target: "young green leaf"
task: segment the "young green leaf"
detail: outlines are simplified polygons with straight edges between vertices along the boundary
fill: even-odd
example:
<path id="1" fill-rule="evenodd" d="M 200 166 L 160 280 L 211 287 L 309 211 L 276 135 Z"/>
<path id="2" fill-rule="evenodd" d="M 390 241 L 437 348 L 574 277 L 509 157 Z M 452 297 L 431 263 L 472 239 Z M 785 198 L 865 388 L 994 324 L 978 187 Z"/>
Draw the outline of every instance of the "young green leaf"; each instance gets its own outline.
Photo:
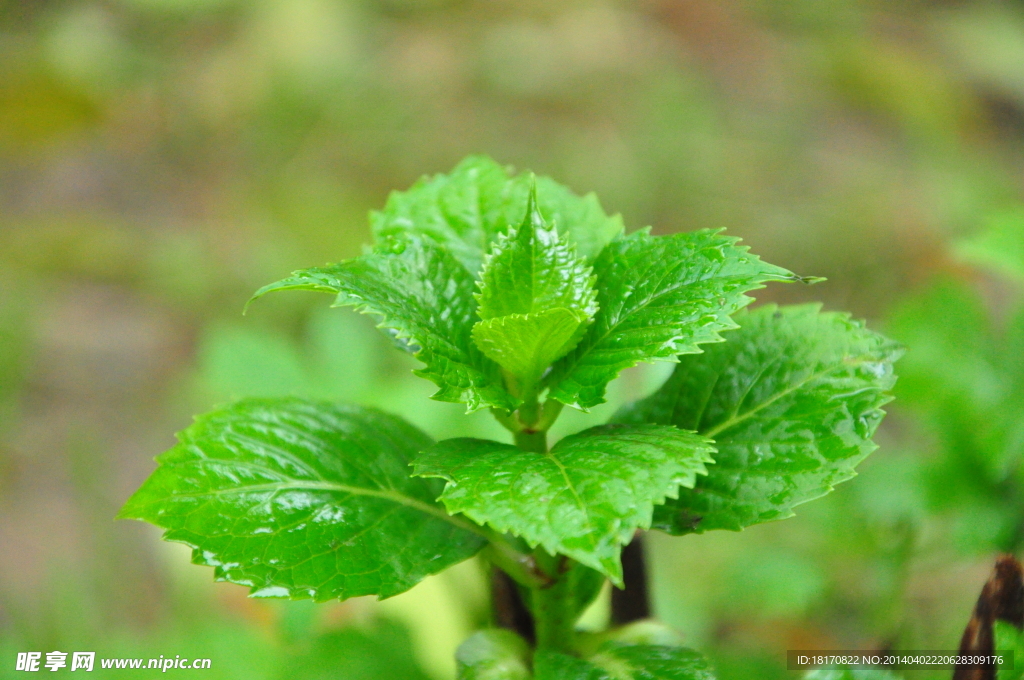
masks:
<path id="1" fill-rule="evenodd" d="M 780 308 L 768 305 L 737 316 L 741 328 L 729 334 L 727 342 L 709 346 L 703 354 L 684 356 L 672 376 L 657 393 L 622 410 L 613 420 L 629 424 L 658 423 L 692 429 L 715 441 L 718 453 L 708 475 L 655 511 L 654 527 L 676 535 L 718 529 L 739 530 L 752 524 L 793 516 L 792 507 L 830 492 L 834 485 L 854 476 L 854 467 L 876 447 L 870 439 L 884 414 L 880 407 L 891 399 L 888 393 L 895 381 L 893 363 L 901 353 L 900 346 L 839 313 L 820 313 L 818 304 Z"/>
<path id="2" fill-rule="evenodd" d="M 479 304 L 478 313 L 483 320 L 515 314 L 529 314 L 556 308 L 564 308 L 577 311 L 588 317 L 596 312 L 594 281 L 590 267 L 577 257 L 574 248 L 563 239 L 539 212 L 535 193 L 531 193 L 524 216 L 518 225 L 499 237 L 485 262 L 481 273 L 480 290 L 476 295 Z"/>
<path id="3" fill-rule="evenodd" d="M 605 645 L 594 655 L 584 660 L 556 652 L 541 650 L 535 656 L 535 680 L 714 680 L 715 676 L 706 659 L 698 653 L 686 648 L 652 645 L 625 645 L 610 643 Z"/>
<path id="4" fill-rule="evenodd" d="M 667 236 L 651 236 L 645 229 L 609 243 L 593 265 L 597 278 L 599 312 L 578 347 L 555 364 L 547 381 L 551 397 L 563 403 L 585 409 L 604 402 L 605 386 L 622 370 L 643 361 L 674 360 L 677 355 L 699 352 L 698 344 L 720 341 L 719 332 L 736 327 L 730 316 L 752 300 L 744 293 L 764 286 L 765 282 L 796 280 L 795 276 L 786 270 L 764 263 L 736 244 L 738 239 L 727 237 L 712 229 Z"/>
<path id="5" fill-rule="evenodd" d="M 488 246 L 510 223 L 504 221 L 505 205 L 508 200 L 509 173 L 506 168 L 484 156 L 470 156 L 458 164 L 450 174 L 422 178 L 406 192 L 391 192 L 384 210 L 371 212 L 371 228 L 377 241 L 385 241 L 394 236 L 403 237 L 412 234 L 436 243 L 455 256 L 467 271 L 476 276 Z"/>
<path id="6" fill-rule="evenodd" d="M 456 654 L 458 673 L 458 680 L 532 680 L 529 645 L 515 633 L 507 630 L 493 629 L 478 632 L 463 642 L 459 647 Z"/>
<path id="7" fill-rule="evenodd" d="M 538 175 L 535 179 L 539 209 L 545 220 L 574 245 L 579 256 L 591 263 L 609 243 L 625 230 L 621 215 L 607 216 L 593 192 L 581 197 L 549 177 Z M 509 208 L 508 220 L 510 224 L 514 224 L 529 189 L 534 179 L 525 173 L 515 178 L 511 192 L 513 198 L 508 202 Z"/>
<path id="8" fill-rule="evenodd" d="M 519 404 L 503 387 L 499 368 L 479 351 L 472 341 L 472 327 L 476 317 L 475 280 L 444 248 L 413 237 L 393 238 L 363 256 L 331 266 L 298 271 L 288 278 L 261 288 L 252 298 L 258 298 L 272 291 L 299 289 L 332 293 L 336 295 L 334 306 L 351 306 L 380 318 L 380 326 L 393 331 L 396 339 L 405 343 L 426 366 L 415 373 L 434 382 L 439 388 L 433 399 L 466 403 L 470 411 L 489 405 L 511 411 Z"/>
<path id="9" fill-rule="evenodd" d="M 566 555 L 602 573 L 621 586 L 622 573 L 619 558 L 622 545 L 630 540 L 637 528 L 649 528 L 654 505 L 677 495 L 680 486 L 692 487 L 698 474 L 704 474 L 714 449 L 707 439 L 674 427 L 656 426 L 623 427 L 599 426 L 564 438 L 547 454 L 524 452 L 512 446 L 492 441 L 464 438 L 441 441 L 413 462 L 416 476 L 445 478 L 448 482 L 440 498 L 451 513 L 462 513 L 480 524 L 489 524 L 500 532 L 511 532 L 553 554 Z"/>
<path id="10" fill-rule="evenodd" d="M 511 373 L 523 387 L 532 387 L 551 363 L 571 350 L 578 342 L 597 309 L 591 269 L 576 255 L 574 250 L 543 218 L 538 209 L 535 191 L 530 194 L 525 216 L 519 226 L 500 236 L 485 261 L 481 272 L 478 314 L 482 320 L 473 327 L 473 338 L 483 353 Z"/>
<path id="11" fill-rule="evenodd" d="M 392 192 L 384 209 L 371 214 L 371 227 L 377 240 L 386 240 L 388 236 L 414 234 L 446 247 L 475 277 L 492 241 L 521 220 L 533 180 L 528 174 L 513 176 L 509 169 L 484 156 L 469 156 L 448 174 L 422 178 L 406 192 Z M 539 176 L 536 180 L 539 209 L 544 218 L 573 243 L 582 257 L 591 259 L 623 229 L 621 217 L 607 217 L 593 193 L 581 198 L 549 178 Z"/>
<path id="12" fill-rule="evenodd" d="M 427 436 L 399 418 L 373 410 L 292 399 L 249 399 L 212 411 L 179 434 L 179 444 L 157 458 L 161 465 L 128 501 L 118 516 L 148 521 L 167 530 L 164 538 L 192 546 L 194 563 L 215 567 L 215 578 L 249 586 L 255 596 L 288 596 L 322 601 L 370 594 L 385 598 L 404 592 L 424 578 L 474 555 L 486 543 L 467 522 L 450 517 L 435 502 L 440 485 L 408 477 L 407 466 L 413 456 L 433 443 Z"/>

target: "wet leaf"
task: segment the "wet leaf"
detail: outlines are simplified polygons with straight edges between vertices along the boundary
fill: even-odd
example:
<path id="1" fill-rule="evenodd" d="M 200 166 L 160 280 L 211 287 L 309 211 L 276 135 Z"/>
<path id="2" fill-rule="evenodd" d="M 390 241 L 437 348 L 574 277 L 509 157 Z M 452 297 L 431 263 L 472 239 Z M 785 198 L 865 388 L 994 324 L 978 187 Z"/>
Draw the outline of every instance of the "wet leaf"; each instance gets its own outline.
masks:
<path id="1" fill-rule="evenodd" d="M 437 245 L 414 238 L 393 239 L 363 256 L 334 265 L 294 272 L 291 277 L 261 288 L 252 299 L 274 291 L 299 289 L 326 292 L 337 295 L 333 306 L 350 306 L 379 318 L 381 327 L 392 330 L 397 341 L 409 348 L 424 365 L 417 374 L 434 382 L 440 388 L 433 396 L 436 400 L 466 403 L 470 411 L 489 405 L 512 410 L 518 403 L 503 387 L 499 367 L 478 350 L 472 339 L 472 328 L 476 319 L 475 280 L 447 251 Z"/>
<path id="2" fill-rule="evenodd" d="M 481 273 L 478 314 L 482 320 L 473 327 L 473 337 L 481 351 L 512 374 L 519 384 L 532 387 L 545 369 L 577 344 L 596 310 L 594 282 L 590 267 L 577 257 L 574 250 L 543 218 L 538 210 L 535 192 L 531 192 L 525 216 L 517 227 L 499 236 L 485 262 Z"/>
<path id="3" fill-rule="evenodd" d="M 490 243 L 511 226 L 521 223 L 533 179 L 529 174 L 513 175 L 510 169 L 484 156 L 469 156 L 449 173 L 422 178 L 406 192 L 392 192 L 384 209 L 371 215 L 371 225 L 376 238 L 383 240 L 389 236 L 414 234 L 443 246 L 453 254 L 469 273 L 477 276 Z M 536 184 L 539 210 L 546 222 L 574 243 L 580 256 L 590 260 L 623 229 L 621 218 L 606 215 L 593 193 L 581 198 L 548 177 L 537 177 Z"/>
<path id="4" fill-rule="evenodd" d="M 206 413 L 179 435 L 179 443 L 158 458 L 159 467 L 123 507 L 119 517 L 145 520 L 167 530 L 163 538 L 192 546 L 194 563 L 215 567 L 215 579 L 249 586 L 255 596 L 287 596 L 321 601 L 365 595 L 388 597 L 404 592 L 426 577 L 474 555 L 485 542 L 462 521 L 448 516 L 435 502 L 440 484 L 408 477 L 408 461 L 433 443 L 426 435 L 399 418 L 375 410 L 294 399 L 249 399 Z"/>
<path id="5" fill-rule="evenodd" d="M 524 452 L 513 446 L 492 441 L 464 438 L 441 441 L 413 462 L 416 476 L 445 478 L 448 482 L 440 499 L 451 513 L 463 513 L 475 522 L 518 535 L 534 546 L 540 545 L 550 553 L 566 555 L 621 584 L 620 550 L 638 528 L 649 528 L 654 506 L 677 494 L 679 486 L 692 487 L 698 474 L 704 474 L 713 449 L 707 440 L 690 432 L 664 426 L 599 426 L 562 439 L 546 454 Z"/>
<path id="6" fill-rule="evenodd" d="M 682 356 L 674 373 L 657 393 L 623 409 L 613 420 L 629 424 L 650 423 L 670 424 L 694 430 L 713 440 L 718 451 L 706 477 L 655 511 L 654 527 L 677 535 L 715 529 L 738 530 L 753 524 L 792 516 L 794 506 L 830 492 L 834 485 L 854 476 L 854 467 L 876 447 L 871 438 L 884 414 L 880 407 L 891 399 L 888 393 L 895 381 L 892 364 L 902 352 L 898 345 L 842 314 L 820 312 L 818 304 L 787 307 L 766 306 L 736 316 L 741 328 L 727 335 L 727 342 L 708 346 L 703 354 Z"/>
<path id="7" fill-rule="evenodd" d="M 719 231 L 706 230 L 669 236 L 652 236 L 643 230 L 610 243 L 595 262 L 599 309 L 594 321 L 576 349 L 555 364 L 547 381 L 552 399 L 585 409 L 604 402 L 605 386 L 623 370 L 642 361 L 675 360 L 676 355 L 699 352 L 698 344 L 721 341 L 719 332 L 736 327 L 729 316 L 753 300 L 744 293 L 763 287 L 766 281 L 796 280 L 790 272 L 763 262 L 736 244 L 738 239 L 721 235 Z"/>

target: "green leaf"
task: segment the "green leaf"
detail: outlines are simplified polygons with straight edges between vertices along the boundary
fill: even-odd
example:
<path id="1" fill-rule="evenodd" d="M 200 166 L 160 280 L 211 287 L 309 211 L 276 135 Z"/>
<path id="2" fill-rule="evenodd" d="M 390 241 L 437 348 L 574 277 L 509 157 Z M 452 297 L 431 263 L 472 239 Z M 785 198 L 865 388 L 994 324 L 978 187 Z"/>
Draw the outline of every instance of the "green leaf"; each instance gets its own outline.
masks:
<path id="1" fill-rule="evenodd" d="M 385 240 L 388 236 L 414 234 L 444 246 L 474 275 L 478 272 L 491 242 L 501 233 L 522 219 L 533 179 L 528 173 L 514 177 L 509 169 L 484 156 L 469 156 L 450 173 L 423 178 L 406 192 L 392 192 L 383 211 L 371 213 L 371 225 L 376 239 Z M 539 209 L 545 220 L 572 241 L 583 258 L 591 259 L 623 229 L 621 218 L 606 216 L 594 194 L 578 196 L 549 178 L 539 176 L 536 180 Z"/>
<path id="2" fill-rule="evenodd" d="M 484 254 L 491 241 L 511 223 L 504 220 L 505 206 L 509 199 L 509 174 L 507 169 L 487 157 L 470 155 L 448 174 L 422 178 L 407 191 L 391 193 L 383 210 L 371 213 L 371 228 L 377 241 L 385 241 L 392 236 L 418 235 L 442 246 L 454 255 L 467 271 L 475 275 L 482 263 Z"/>
<path id="3" fill-rule="evenodd" d="M 458 680 L 531 680 L 533 676 L 530 669 L 530 649 L 528 644 L 520 637 L 508 630 L 493 629 L 480 631 L 469 638 L 459 646 L 456 655 L 458 671 Z"/>
<path id="4" fill-rule="evenodd" d="M 592 262 L 609 242 L 625 231 L 621 215 L 607 216 L 594 192 L 581 197 L 549 177 L 537 175 L 536 182 L 539 209 L 545 220 L 550 223 L 574 245 L 579 256 Z M 521 174 L 516 180 L 512 193 L 517 197 L 509 203 L 513 206 L 521 206 L 532 178 Z"/>
<path id="5" fill-rule="evenodd" d="M 482 320 L 473 327 L 473 337 L 481 351 L 516 377 L 520 384 L 532 387 L 549 365 L 575 347 L 597 309 L 591 269 L 542 217 L 537 207 L 536 193 L 532 191 L 522 223 L 499 237 L 484 263 L 480 283 L 478 314 Z"/>
<path id="6" fill-rule="evenodd" d="M 899 677 L 887 671 L 878 669 L 865 669 L 853 670 L 846 668 L 840 668 L 836 669 L 819 669 L 808 672 L 803 676 L 804 680 L 899 680 Z"/>
<path id="7" fill-rule="evenodd" d="M 399 418 L 373 410 L 294 399 L 248 399 L 207 413 L 179 435 L 179 444 L 159 457 L 159 467 L 125 505 L 119 517 L 145 520 L 167 530 L 163 538 L 192 546 L 194 563 L 215 567 L 215 578 L 249 586 L 255 596 L 288 596 L 319 601 L 372 594 L 384 598 L 404 592 L 424 578 L 474 555 L 486 543 L 469 524 L 449 516 L 434 501 L 441 485 L 407 477 L 407 465 L 414 455 L 432 444 L 426 435 Z"/>
<path id="8" fill-rule="evenodd" d="M 604 402 L 605 386 L 623 370 L 642 361 L 675 360 L 676 355 L 700 352 L 698 344 L 721 341 L 720 331 L 736 328 L 729 316 L 752 301 L 745 293 L 763 286 L 766 281 L 791 281 L 797 278 L 786 270 L 764 263 L 736 244 L 738 239 L 727 237 L 712 229 L 668 236 L 651 236 L 645 229 L 609 243 L 593 265 L 597 280 L 599 312 L 577 348 L 555 364 L 547 381 L 551 397 L 563 403 L 585 409 Z"/>
<path id="9" fill-rule="evenodd" d="M 680 363 L 665 385 L 652 396 L 627 407 L 614 417 L 617 422 L 670 424 L 694 430 L 714 441 L 718 452 L 708 475 L 655 511 L 654 527 L 676 535 L 717 529 L 739 530 L 753 524 L 793 516 L 792 507 L 830 492 L 834 485 L 854 476 L 854 466 L 876 447 L 870 439 L 884 414 L 880 407 L 891 399 L 888 394 L 895 380 L 892 364 L 902 352 L 898 345 L 841 314 L 819 312 L 819 304 L 780 308 L 768 304 L 752 312 L 736 315 L 741 327 L 728 335 L 728 342 L 709 346 L 703 354 L 680 357 Z"/>
<path id="10" fill-rule="evenodd" d="M 480 321 L 473 328 L 473 338 L 480 351 L 515 377 L 520 388 L 512 391 L 523 394 L 536 384 L 544 370 L 553 362 L 567 353 L 577 344 L 586 328 L 587 317 L 571 310 L 560 307 L 532 314 L 516 314 Z"/>
<path id="11" fill-rule="evenodd" d="M 482 268 L 479 293 L 475 296 L 479 303 L 478 315 L 484 320 L 515 314 L 525 315 L 557 308 L 564 308 L 577 311 L 590 318 L 596 311 L 592 269 L 576 256 L 575 249 L 559 236 L 552 226 L 544 220 L 538 209 L 535 194 L 531 194 L 523 217 L 518 226 L 501 235 L 495 243 Z"/>
<path id="12" fill-rule="evenodd" d="M 254 295 L 253 300 L 273 291 L 297 289 L 321 291 L 336 294 L 335 306 L 351 306 L 380 318 L 380 327 L 391 329 L 396 340 L 412 351 L 425 366 L 415 373 L 434 382 L 440 390 L 432 396 L 436 400 L 466 403 L 471 411 L 488 405 L 512 411 L 519 403 L 503 387 L 499 367 L 478 350 L 472 340 L 472 326 L 476 319 L 475 280 L 448 252 L 435 245 L 410 237 L 393 239 L 360 257 L 327 267 L 296 271 L 291 277 L 262 288 Z"/>
<path id="13" fill-rule="evenodd" d="M 535 657 L 536 680 L 714 680 L 715 676 L 706 659 L 697 652 L 685 648 L 654 645 L 623 645 L 611 643 L 604 646 L 586 661 L 563 654 L 544 650 L 538 652 Z"/>
<path id="14" fill-rule="evenodd" d="M 566 555 L 622 584 L 620 547 L 631 539 L 636 529 L 649 527 L 654 506 L 677 494 L 680 486 L 693 487 L 697 474 L 704 474 L 714 449 L 706 439 L 673 427 L 657 426 L 622 427 L 605 425 L 563 438 L 548 454 L 524 452 L 512 446 L 492 441 L 464 438 L 441 441 L 413 462 L 416 476 L 445 478 L 448 482 L 440 498 L 451 513 L 463 513 L 472 520 L 522 537 L 532 546 L 540 545 L 550 553 Z"/>

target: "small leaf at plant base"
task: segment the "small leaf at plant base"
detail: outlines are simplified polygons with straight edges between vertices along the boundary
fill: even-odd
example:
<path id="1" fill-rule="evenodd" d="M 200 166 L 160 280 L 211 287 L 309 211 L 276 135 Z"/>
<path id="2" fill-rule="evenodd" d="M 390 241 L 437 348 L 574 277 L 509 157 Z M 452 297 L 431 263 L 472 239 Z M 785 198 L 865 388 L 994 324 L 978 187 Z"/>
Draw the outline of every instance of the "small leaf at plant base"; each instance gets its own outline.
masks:
<path id="1" fill-rule="evenodd" d="M 715 441 L 718 452 L 708 475 L 655 511 L 654 527 L 676 535 L 717 529 L 738 530 L 753 524 L 792 516 L 794 506 L 830 492 L 833 486 L 854 476 L 854 466 L 876 447 L 870 439 L 884 414 L 880 407 L 890 400 L 888 393 L 895 381 L 893 363 L 901 353 L 900 346 L 839 313 L 821 313 L 819 304 L 780 308 L 770 305 L 736 316 L 741 328 L 728 334 L 726 343 L 707 346 L 703 354 L 680 357 L 679 366 L 661 389 L 653 395 L 621 410 L 613 420 L 630 424 L 659 423 L 694 429 Z"/>
<path id="2" fill-rule="evenodd" d="M 537 209 L 536 194 L 531 192 L 525 214 L 518 226 L 498 238 L 484 263 L 480 283 L 478 315 L 482 320 L 473 327 L 473 337 L 481 351 L 513 375 L 521 385 L 532 387 L 549 365 L 575 347 L 597 309 L 591 269 L 543 218 Z"/>
<path id="3" fill-rule="evenodd" d="M 167 530 L 163 538 L 192 546 L 194 563 L 215 567 L 216 579 L 250 586 L 255 596 L 288 596 L 322 601 L 364 595 L 393 596 L 411 588 L 422 579 L 474 555 L 486 542 L 463 521 L 450 517 L 434 502 L 441 485 L 407 477 L 408 460 L 432 443 L 426 435 L 399 418 L 375 410 L 294 399 L 248 399 L 206 414 L 178 436 L 180 443 L 159 457 L 159 467 L 125 505 L 119 517 L 145 520 Z"/>
<path id="4" fill-rule="evenodd" d="M 594 655 L 584 660 L 556 652 L 541 650 L 535 656 L 534 664 L 536 680 L 715 680 L 715 676 L 707 660 L 697 652 L 686 648 L 652 645 L 623 645 L 610 643 L 605 645 Z"/>
<path id="5" fill-rule="evenodd" d="M 599 312 L 576 349 L 557 362 L 546 381 L 551 397 L 563 403 L 586 409 L 604 402 L 605 386 L 623 370 L 642 361 L 675 360 L 676 355 L 699 352 L 698 344 L 721 341 L 720 331 L 736 328 L 729 316 L 752 301 L 745 293 L 763 287 L 767 281 L 793 281 L 798 279 L 788 271 L 763 262 L 736 244 L 738 239 L 724 236 L 714 229 L 666 236 L 652 236 L 643 230 L 609 243 L 593 265 L 597 280 Z"/>
<path id="6" fill-rule="evenodd" d="M 895 675 L 887 671 L 879 669 L 862 669 L 854 670 L 846 668 L 831 668 L 829 669 L 819 669 L 808 672 L 803 676 L 803 680 L 900 680 L 900 676 Z"/>
<path id="7" fill-rule="evenodd" d="M 288 278 L 260 289 L 253 299 L 273 291 L 297 289 L 326 292 L 336 294 L 335 306 L 350 306 L 379 318 L 381 327 L 393 330 L 396 338 L 410 348 L 424 365 L 417 374 L 434 382 L 440 388 L 433 398 L 443 401 L 466 403 L 471 411 L 489 405 L 511 411 L 519 404 L 503 387 L 499 368 L 478 350 L 471 337 L 476 308 L 474 279 L 452 256 L 437 245 L 407 237 L 392 240 L 357 258 L 326 267 L 298 271 Z"/>
<path id="8" fill-rule="evenodd" d="M 494 441 L 464 438 L 441 441 L 414 461 L 415 475 L 449 480 L 440 498 L 451 513 L 462 513 L 479 524 L 489 524 L 500 532 L 510 532 L 554 554 L 566 555 L 621 584 L 620 547 L 631 539 L 636 529 L 649 527 L 654 506 L 676 495 L 680 486 L 693 487 L 697 475 L 706 474 L 705 464 L 712 462 L 713 446 L 707 439 L 672 426 L 598 426 L 560 440 L 548 454 L 531 453 Z"/>
<path id="9" fill-rule="evenodd" d="M 371 214 L 371 226 L 376 240 L 385 240 L 389 237 L 415 235 L 441 245 L 452 253 L 468 272 L 476 276 L 492 241 L 509 228 L 521 221 L 533 179 L 526 173 L 513 177 L 509 169 L 484 156 L 469 156 L 449 173 L 422 178 L 406 192 L 392 192 L 384 209 Z M 548 177 L 537 177 L 536 184 L 540 213 L 576 246 L 580 256 L 590 260 L 623 229 L 621 217 L 606 215 L 593 193 L 581 198 Z"/>
<path id="10" fill-rule="evenodd" d="M 457 680 L 532 680 L 530 659 L 531 651 L 529 645 L 520 637 L 511 631 L 498 629 L 478 631 L 460 645 L 456 654 L 456 659 L 458 670 Z"/>

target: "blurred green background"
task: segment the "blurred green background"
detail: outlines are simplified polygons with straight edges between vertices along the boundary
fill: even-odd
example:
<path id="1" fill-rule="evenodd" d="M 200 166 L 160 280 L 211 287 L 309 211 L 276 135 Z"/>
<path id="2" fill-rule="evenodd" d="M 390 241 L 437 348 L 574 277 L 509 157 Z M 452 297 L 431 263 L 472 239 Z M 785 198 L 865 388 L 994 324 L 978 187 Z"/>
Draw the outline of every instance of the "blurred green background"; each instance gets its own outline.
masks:
<path id="1" fill-rule="evenodd" d="M 1024 1 L 854 0 L 0 0 L 0 678 L 13 677 L 16 651 L 96 651 L 100 657 L 209 656 L 208 679 L 312 678 L 444 680 L 453 676 L 453 648 L 484 616 L 482 577 L 472 561 L 383 604 L 360 599 L 327 605 L 249 600 L 243 587 L 213 583 L 210 570 L 189 565 L 187 549 L 159 542 L 155 528 L 111 519 L 193 413 L 235 396 L 295 394 L 359 401 L 403 414 L 435 436 L 496 433 L 486 414 L 463 417 L 459 406 L 425 400 L 432 390 L 366 321 L 348 310 L 327 310 L 327 297 L 292 294 L 270 297 L 241 317 L 248 294 L 294 269 L 353 256 L 368 238 L 366 213 L 424 173 L 446 171 L 467 153 L 484 153 L 597 195 L 633 229 L 650 224 L 658 233 L 725 226 L 767 260 L 828 283 L 769 288 L 758 299 L 788 302 L 823 299 L 829 309 L 847 309 L 907 344 L 897 399 L 860 477 L 786 521 L 745 531 L 650 541 L 657 613 L 713 658 L 723 679 L 784 678 L 786 648 L 953 649 L 997 552 L 1024 550 L 1024 50 Z M 651 390 L 667 373 L 664 365 L 634 369 L 618 382 L 608 406 L 563 418 L 563 433 L 606 418 L 617 404 Z M 148 677 L 151 673 L 96 670 L 97 677 Z M 600 605 L 587 616 L 593 626 L 606 614 Z"/>

